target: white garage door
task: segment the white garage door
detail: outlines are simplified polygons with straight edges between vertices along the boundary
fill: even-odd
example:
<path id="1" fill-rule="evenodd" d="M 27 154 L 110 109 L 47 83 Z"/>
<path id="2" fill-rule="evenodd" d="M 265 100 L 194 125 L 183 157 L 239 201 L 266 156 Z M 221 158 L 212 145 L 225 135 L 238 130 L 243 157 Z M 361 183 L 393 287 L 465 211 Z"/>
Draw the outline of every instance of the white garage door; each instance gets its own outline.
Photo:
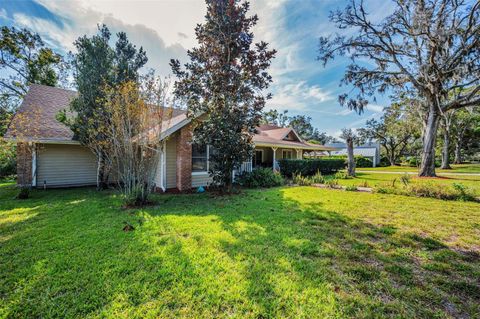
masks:
<path id="1" fill-rule="evenodd" d="M 38 187 L 43 187 L 44 183 L 49 187 L 69 186 L 96 185 L 97 169 L 96 159 L 93 153 L 85 147 L 77 145 L 43 144 L 37 148 L 37 176 L 36 181 Z"/>

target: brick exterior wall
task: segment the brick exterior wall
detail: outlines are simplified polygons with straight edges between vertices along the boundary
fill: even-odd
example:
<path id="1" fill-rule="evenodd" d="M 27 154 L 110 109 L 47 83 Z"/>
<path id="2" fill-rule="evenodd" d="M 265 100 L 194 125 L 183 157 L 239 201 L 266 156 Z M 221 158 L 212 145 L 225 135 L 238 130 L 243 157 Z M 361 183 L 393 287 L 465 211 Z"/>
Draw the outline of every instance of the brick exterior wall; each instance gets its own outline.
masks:
<path id="1" fill-rule="evenodd" d="M 191 143 L 192 139 L 192 130 L 191 125 L 187 125 L 180 130 L 178 140 L 177 138 L 176 151 L 177 158 L 176 169 L 176 186 L 179 191 L 186 191 L 192 189 L 192 147 Z"/>
<path id="2" fill-rule="evenodd" d="M 31 185 L 32 181 L 32 147 L 25 143 L 17 143 L 17 149 L 16 147 L 17 157 L 17 185 L 24 186 Z"/>

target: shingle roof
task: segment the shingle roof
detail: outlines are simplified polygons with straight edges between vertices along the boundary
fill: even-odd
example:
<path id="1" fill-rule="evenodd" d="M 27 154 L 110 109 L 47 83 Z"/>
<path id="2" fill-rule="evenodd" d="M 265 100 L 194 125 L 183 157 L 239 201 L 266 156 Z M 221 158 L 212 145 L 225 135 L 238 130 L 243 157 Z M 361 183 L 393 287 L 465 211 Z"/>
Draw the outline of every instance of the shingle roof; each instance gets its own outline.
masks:
<path id="1" fill-rule="evenodd" d="M 10 138 L 53 140 L 57 141 L 66 140 L 72 140 L 73 136 L 73 132 L 68 127 L 56 120 L 56 115 L 62 110 L 68 108 L 69 103 L 76 95 L 75 91 L 35 84 L 30 86 L 28 93 L 25 96 L 22 103 L 9 126 L 5 137 Z"/>
<path id="2" fill-rule="evenodd" d="M 7 138 L 15 138 L 25 140 L 35 140 L 59 142 L 73 141 L 74 134 L 68 127 L 56 119 L 57 114 L 63 110 L 68 110 L 70 101 L 77 95 L 77 92 L 70 90 L 42 85 L 32 84 L 30 88 L 14 117 L 5 136 Z M 185 118 L 185 111 L 178 109 L 168 108 L 173 112 L 169 113 L 170 119 L 165 121 L 162 126 L 162 131 L 165 131 Z"/>
<path id="3" fill-rule="evenodd" d="M 70 101 L 78 94 L 74 91 L 42 85 L 32 84 L 19 109 L 13 119 L 5 136 L 7 138 L 16 138 L 35 141 L 72 142 L 74 135 L 72 131 L 65 125 L 56 119 L 57 114 L 63 110 L 68 110 Z M 284 128 L 269 124 L 258 126 L 257 133 L 253 137 L 253 141 L 256 145 L 286 147 L 303 149 L 318 150 L 335 150 L 335 148 L 305 142 L 300 139 L 296 141 L 290 140 L 284 138 L 293 131 L 298 138 L 298 134 L 291 128 Z M 162 123 L 162 133 L 169 134 L 180 128 L 187 118 L 185 110 L 169 108 L 172 112 L 170 118 Z"/>
<path id="4" fill-rule="evenodd" d="M 257 145 L 263 145 L 283 147 L 289 147 L 302 149 L 321 150 L 336 150 L 336 148 L 331 148 L 320 145 L 310 143 L 302 141 L 300 138 L 296 141 L 290 140 L 286 140 L 285 138 L 288 134 L 292 132 L 298 137 L 298 135 L 293 128 L 286 128 L 280 127 L 270 124 L 264 124 L 257 127 L 257 133 L 253 135 L 253 142 Z"/>

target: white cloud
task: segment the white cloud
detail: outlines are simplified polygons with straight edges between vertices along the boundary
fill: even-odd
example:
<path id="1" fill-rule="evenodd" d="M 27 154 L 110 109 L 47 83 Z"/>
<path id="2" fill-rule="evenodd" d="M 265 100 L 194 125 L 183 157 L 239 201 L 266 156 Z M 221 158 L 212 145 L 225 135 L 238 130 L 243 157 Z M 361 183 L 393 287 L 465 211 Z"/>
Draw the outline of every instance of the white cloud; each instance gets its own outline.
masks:
<path id="1" fill-rule="evenodd" d="M 291 83 L 280 85 L 273 95 L 273 99 L 268 102 L 269 106 L 274 108 L 283 109 L 302 110 L 311 105 L 317 105 L 324 102 L 333 100 L 333 96 L 328 92 L 316 85 L 310 85 L 305 81 L 301 81 L 297 83 Z"/>
<path id="2" fill-rule="evenodd" d="M 4 19 L 8 19 L 7 13 L 5 9 L 4 8 L 0 8 L 0 18 Z"/>
<path id="3" fill-rule="evenodd" d="M 366 109 L 372 112 L 377 113 L 383 113 L 384 106 L 376 104 L 368 104 L 366 107 Z"/>
<path id="4" fill-rule="evenodd" d="M 18 25 L 27 27 L 39 33 L 48 44 L 65 52 L 74 51 L 74 47 L 73 42 L 79 37 L 83 35 L 93 35 L 97 30 L 97 25 L 104 23 L 108 26 L 113 34 L 122 31 L 126 32 L 131 42 L 139 47 L 142 46 L 145 50 L 149 59 L 147 66 L 153 68 L 161 75 L 166 75 L 171 73 L 169 65 L 170 58 L 175 58 L 186 59 L 186 49 L 181 44 L 173 42 L 169 44 L 165 42 L 162 35 L 158 33 L 156 29 L 150 28 L 143 24 L 135 23 L 135 20 L 127 21 L 120 20 L 109 13 L 101 12 L 95 9 L 85 1 L 49 1 L 39 0 L 47 9 L 61 18 L 64 23 L 60 26 L 48 20 L 33 17 L 22 14 L 16 14 L 13 21 Z M 142 13 L 147 9 L 158 11 L 151 8 L 146 8 L 139 11 L 137 2 L 125 2 L 133 12 Z M 178 30 L 171 28 L 163 34 L 169 35 L 172 34 L 179 39 Z M 119 5 L 126 11 L 127 7 Z M 113 2 L 110 2 L 112 8 L 114 8 Z M 169 13 L 174 16 L 173 12 Z"/>

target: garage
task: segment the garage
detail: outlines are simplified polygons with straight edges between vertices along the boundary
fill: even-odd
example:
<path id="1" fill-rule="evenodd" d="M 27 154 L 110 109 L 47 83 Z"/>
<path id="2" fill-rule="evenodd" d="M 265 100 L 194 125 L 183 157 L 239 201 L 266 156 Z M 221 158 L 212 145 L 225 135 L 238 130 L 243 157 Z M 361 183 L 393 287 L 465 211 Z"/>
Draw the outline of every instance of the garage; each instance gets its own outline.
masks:
<path id="1" fill-rule="evenodd" d="M 37 144 L 34 162 L 36 166 L 36 176 L 34 184 L 38 187 L 61 187 L 76 186 L 95 185 L 97 177 L 97 165 L 95 156 L 89 149 L 81 145 L 57 144 Z"/>

